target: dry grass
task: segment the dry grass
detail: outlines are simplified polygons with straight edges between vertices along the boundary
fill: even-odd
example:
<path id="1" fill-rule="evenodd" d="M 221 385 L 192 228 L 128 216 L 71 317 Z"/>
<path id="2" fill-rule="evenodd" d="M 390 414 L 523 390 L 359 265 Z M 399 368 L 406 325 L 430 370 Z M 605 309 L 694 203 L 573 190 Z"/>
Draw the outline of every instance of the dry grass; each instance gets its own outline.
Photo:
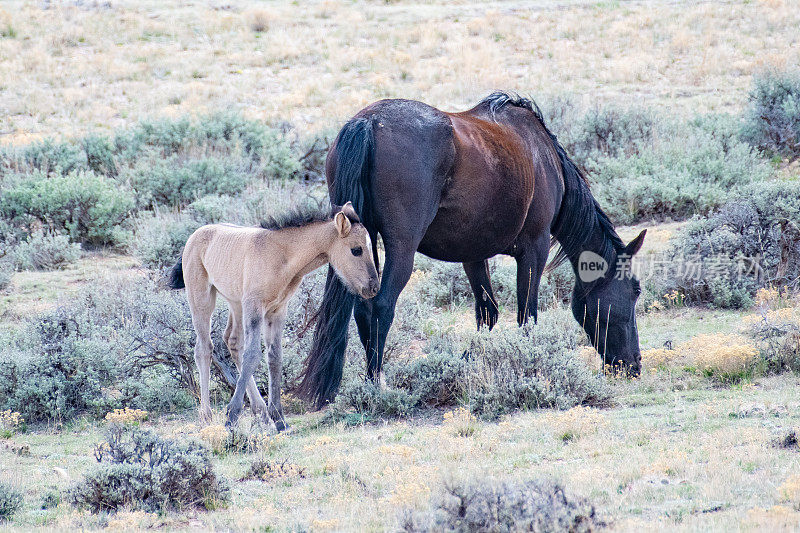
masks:
<path id="1" fill-rule="evenodd" d="M 221 454 L 214 458 L 216 467 L 231 480 L 243 479 L 255 460 L 268 461 L 273 465 L 291 465 L 289 474 L 235 483 L 231 507 L 209 513 L 154 515 L 124 512 L 112 518 L 130 528 L 145 527 L 249 530 L 267 528 L 299 530 L 382 530 L 394 526 L 395 511 L 401 507 L 421 508 L 446 478 L 491 476 L 527 478 L 554 477 L 579 496 L 589 497 L 617 531 L 686 530 L 725 530 L 797 522 L 797 479 L 791 475 L 800 467 L 800 454 L 771 446 L 773 436 L 800 423 L 795 377 L 787 376 L 762 380 L 743 397 L 741 390 L 698 387 L 700 380 L 689 390 L 674 390 L 662 377 L 645 377 L 634 382 L 618 382 L 620 406 L 607 410 L 579 409 L 563 412 L 537 412 L 515 415 L 493 424 L 469 419 L 457 412 L 442 424 L 414 421 L 353 428 L 316 426 L 317 415 L 293 418 L 294 433 L 262 452 Z M 75 513 L 65 504 L 46 511 L 37 511 L 35 503 L 47 487 L 63 489 L 70 483 L 53 470 L 60 467 L 74 480 L 92 465 L 91 452 L 102 437 L 103 425 L 75 425 L 55 434 L 43 430 L 13 437 L 30 447 L 30 457 L 5 455 L 0 474 L 22 489 L 31 503 L 14 523 L 25 530 L 37 524 L 62 529 L 101 527 L 104 518 Z M 181 435 L 194 420 L 163 418 L 142 423 L 165 435 Z M 762 410 L 742 409 L 753 402 L 766 407 Z"/>
<path id="2" fill-rule="evenodd" d="M 661 0 L 628 2 L 565 1 L 469 3 L 325 1 L 298 4 L 248 1 L 192 3 L 121 0 L 105 3 L 8 1 L 0 9 L 0 144 L 25 142 L 49 135 L 73 136 L 97 129 L 113 130 L 144 117 L 198 113 L 234 106 L 252 118 L 291 122 L 312 133 L 338 124 L 368 102 L 384 97 L 417 98 L 448 109 L 461 109 L 497 87 L 538 95 L 566 92 L 584 95 L 588 102 L 613 99 L 682 111 L 739 109 L 753 72 L 767 65 L 786 66 L 800 63 L 800 12 L 792 0 L 688 4 Z M 230 441 L 218 409 L 214 425 L 200 429 L 194 416 L 152 418 L 126 410 L 111 417 L 150 427 L 169 437 L 203 440 L 215 453 L 215 465 L 231 480 L 241 480 L 255 460 L 267 461 L 279 472 L 235 483 L 232 506 L 210 513 L 158 515 L 132 511 L 101 518 L 73 511 L 65 503 L 43 511 L 38 503 L 47 491 L 63 490 L 93 465 L 92 450 L 102 440 L 105 423 L 84 422 L 20 433 L 11 413 L 4 414 L 5 450 L 25 448 L 29 455 L 1 451 L 0 476 L 25 492 L 27 503 L 13 525 L 21 529 L 136 528 L 244 530 L 380 530 L 393 527 L 397 508 L 423 506 L 447 476 L 554 477 L 576 494 L 590 498 L 615 530 L 794 530 L 800 522 L 800 453 L 771 446 L 775 438 L 800 425 L 796 376 L 787 374 L 722 389 L 684 366 L 696 366 L 702 351 L 711 364 L 731 363 L 735 371 L 751 347 L 739 338 L 718 336 L 737 332 L 744 313 L 680 308 L 639 315 L 642 348 L 683 347 L 686 360 L 664 356 L 668 372 L 645 373 L 640 380 L 613 380 L 618 404 L 613 409 L 528 412 L 486 424 L 460 408 L 445 414 L 443 423 L 415 420 L 352 428 L 319 426 L 320 413 L 293 417 L 293 434 L 276 437 L 247 426 Z M 100 254 L 87 257 L 62 272 L 15 273 L 11 286 L 0 294 L 0 333 L 107 275 L 110 269 L 138 275 L 133 259 Z M 431 315 L 424 328 L 459 332 L 475 328 L 471 308 Z M 679 224 L 651 227 L 642 257 L 663 251 Z M 757 298 L 764 312 L 782 317 L 790 311 L 783 295 L 764 292 Z M 397 356 L 414 356 L 419 346 L 400 347 Z M 620 229 L 627 241 L 642 227 Z M 596 351 L 586 350 L 587 362 L 597 365 Z M 504 311 L 503 321 L 513 323 L 513 312 Z"/>
<path id="3" fill-rule="evenodd" d="M 613 98 L 686 110 L 740 108 L 752 73 L 767 65 L 786 66 L 800 63 L 800 11 L 793 2 L 766 1 L 687 4 L 660 0 L 649 2 L 495 2 L 490 5 L 460 2 L 436 3 L 324 1 L 297 5 L 280 2 L 187 3 L 123 0 L 108 2 L 41 2 L 10 0 L 0 10 L 0 94 L 0 142 L 21 142 L 52 134 L 74 135 L 96 128 L 116 128 L 146 116 L 204 112 L 230 106 L 241 108 L 250 117 L 289 122 L 313 131 L 335 125 L 367 103 L 383 97 L 417 98 L 451 110 L 463 108 L 493 89 L 507 88 L 537 95 L 568 92 L 585 95 L 588 103 Z"/>

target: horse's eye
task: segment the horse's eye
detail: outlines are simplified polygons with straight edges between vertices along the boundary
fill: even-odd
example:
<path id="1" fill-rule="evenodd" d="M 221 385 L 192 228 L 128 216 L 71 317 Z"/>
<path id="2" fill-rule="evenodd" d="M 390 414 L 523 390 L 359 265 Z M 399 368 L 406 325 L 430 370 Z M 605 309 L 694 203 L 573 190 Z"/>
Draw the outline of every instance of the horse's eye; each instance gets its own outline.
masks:
<path id="1" fill-rule="evenodd" d="M 362 247 L 359 246 L 359 247 L 352 248 L 351 251 L 352 255 L 357 257 L 362 255 L 363 251 Z"/>

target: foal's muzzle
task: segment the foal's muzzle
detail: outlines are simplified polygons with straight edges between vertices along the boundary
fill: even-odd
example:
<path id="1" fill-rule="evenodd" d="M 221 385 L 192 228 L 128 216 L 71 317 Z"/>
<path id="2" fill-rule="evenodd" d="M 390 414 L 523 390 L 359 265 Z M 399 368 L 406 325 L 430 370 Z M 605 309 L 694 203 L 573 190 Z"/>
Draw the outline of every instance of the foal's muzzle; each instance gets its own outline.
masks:
<path id="1" fill-rule="evenodd" d="M 368 299 L 372 298 L 378 294 L 379 288 L 379 283 L 377 279 L 374 279 L 370 281 L 368 286 L 362 289 L 362 297 Z"/>

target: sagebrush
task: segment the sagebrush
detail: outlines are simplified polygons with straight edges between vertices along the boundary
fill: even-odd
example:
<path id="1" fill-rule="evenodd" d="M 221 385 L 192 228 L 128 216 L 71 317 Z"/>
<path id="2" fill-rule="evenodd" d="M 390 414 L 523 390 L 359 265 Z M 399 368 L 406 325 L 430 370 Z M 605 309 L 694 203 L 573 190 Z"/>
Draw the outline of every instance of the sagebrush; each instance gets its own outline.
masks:
<path id="1" fill-rule="evenodd" d="M 112 425 L 107 433 L 106 441 L 100 444 L 94 453 L 99 465 L 69 490 L 68 499 L 74 506 L 96 512 L 115 511 L 125 508 L 143 509 L 149 511 L 184 510 L 190 508 L 201 508 L 211 510 L 225 505 L 230 500 L 230 489 L 227 481 L 215 473 L 208 449 L 201 444 L 193 441 L 183 443 L 161 438 L 151 431 Z"/>
<path id="2" fill-rule="evenodd" d="M 406 511 L 400 518 L 399 530 L 410 533 L 435 532 L 510 532 L 523 531 L 556 533 L 561 532 L 577 533 L 593 531 L 602 528 L 606 525 L 598 516 L 593 505 L 584 499 L 568 497 L 562 486 L 550 481 L 507 481 L 503 482 L 482 480 L 469 482 L 446 481 L 441 492 L 433 501 L 430 509 L 419 512 Z"/>
<path id="3" fill-rule="evenodd" d="M 468 335 L 464 343 L 447 334 L 429 339 L 425 356 L 388 363 L 386 372 L 390 390 L 382 391 L 357 376 L 345 382 L 333 406 L 330 417 L 350 419 L 349 413 L 359 415 L 363 418 L 405 416 L 425 407 L 464 405 L 480 416 L 492 419 L 509 412 L 546 407 L 567 408 L 577 405 L 605 405 L 610 397 L 610 390 L 604 378 L 593 373 L 576 354 L 582 335 L 565 310 L 554 310 L 543 314 L 537 325 L 504 328 L 498 326 L 491 332 L 484 330 Z"/>

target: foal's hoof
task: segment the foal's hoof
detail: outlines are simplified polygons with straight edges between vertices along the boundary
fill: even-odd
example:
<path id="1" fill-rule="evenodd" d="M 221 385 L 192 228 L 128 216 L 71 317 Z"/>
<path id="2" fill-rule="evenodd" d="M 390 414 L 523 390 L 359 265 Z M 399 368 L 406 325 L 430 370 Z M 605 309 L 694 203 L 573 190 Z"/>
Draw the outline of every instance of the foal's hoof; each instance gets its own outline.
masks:
<path id="1" fill-rule="evenodd" d="M 275 421 L 275 427 L 277 432 L 279 433 L 284 432 L 288 432 L 291 430 L 291 426 L 290 426 L 283 421 L 280 420 L 276 420 L 278 421 Z"/>

